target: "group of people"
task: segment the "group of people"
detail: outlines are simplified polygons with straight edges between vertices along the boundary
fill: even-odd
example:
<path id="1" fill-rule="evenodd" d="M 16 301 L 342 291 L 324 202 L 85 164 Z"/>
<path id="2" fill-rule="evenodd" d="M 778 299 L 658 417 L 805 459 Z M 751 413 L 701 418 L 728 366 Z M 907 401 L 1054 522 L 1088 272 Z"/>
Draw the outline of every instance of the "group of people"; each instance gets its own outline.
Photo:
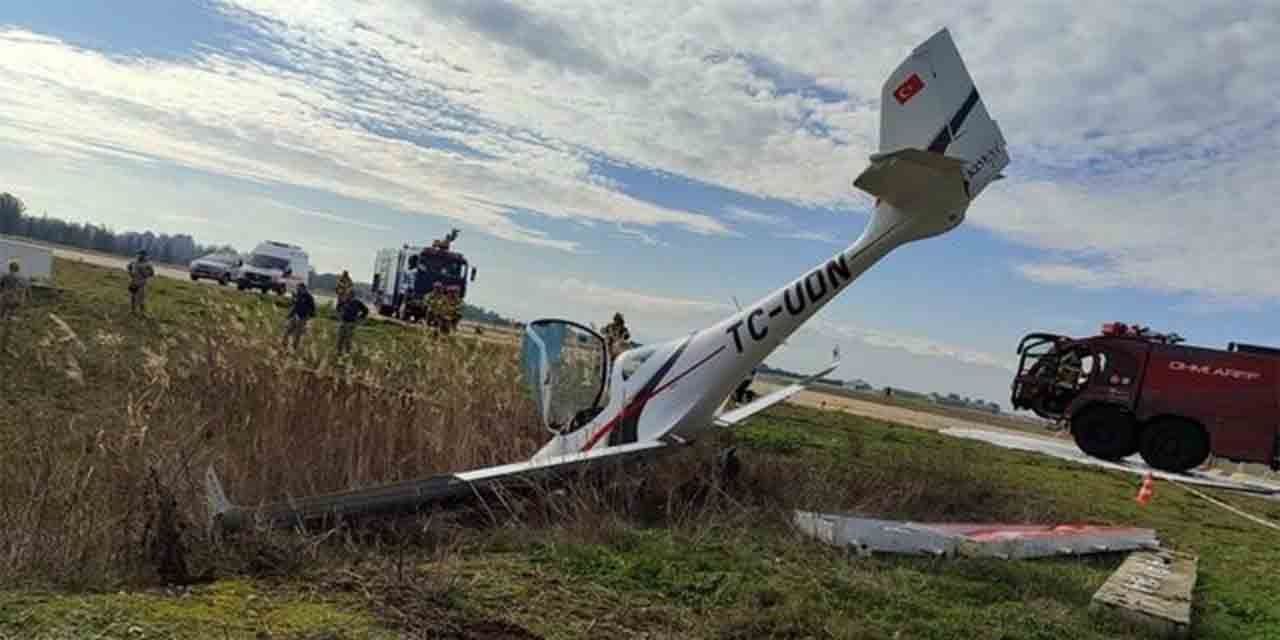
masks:
<path id="1" fill-rule="evenodd" d="M 368 307 L 355 295 L 353 283 L 347 271 L 343 271 L 336 287 L 337 299 L 337 309 L 339 324 L 337 335 L 337 353 L 342 354 L 350 354 L 356 326 L 368 317 L 369 313 Z M 314 297 L 305 284 L 300 283 L 295 290 L 292 302 L 286 320 L 284 338 L 284 344 L 296 349 L 299 345 L 308 323 L 316 315 L 316 305 Z"/>
<path id="2" fill-rule="evenodd" d="M 355 296 L 354 284 L 348 272 L 344 271 L 337 284 L 339 328 L 337 334 L 337 350 L 339 354 L 350 354 L 356 325 L 368 317 L 369 311 L 366 305 Z M 295 289 L 290 307 L 286 317 L 283 341 L 286 347 L 298 348 L 309 322 L 316 315 L 316 305 L 314 297 L 305 283 L 299 283 Z M 149 280 L 155 276 L 155 270 L 145 251 L 139 251 L 135 259 L 125 267 L 129 275 L 129 289 L 131 304 L 131 314 L 146 317 L 146 291 Z"/>

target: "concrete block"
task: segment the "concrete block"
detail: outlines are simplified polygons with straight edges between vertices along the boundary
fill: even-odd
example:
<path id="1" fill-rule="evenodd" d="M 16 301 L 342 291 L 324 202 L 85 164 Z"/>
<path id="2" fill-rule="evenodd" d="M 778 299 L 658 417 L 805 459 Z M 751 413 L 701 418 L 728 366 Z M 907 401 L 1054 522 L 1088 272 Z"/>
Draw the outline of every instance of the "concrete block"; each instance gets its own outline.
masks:
<path id="1" fill-rule="evenodd" d="M 1091 608 L 1112 610 L 1124 618 L 1151 629 L 1167 638 L 1186 638 L 1190 636 L 1192 595 L 1197 576 L 1198 557 L 1165 549 L 1132 553 L 1095 594 L 1091 604 Z"/>

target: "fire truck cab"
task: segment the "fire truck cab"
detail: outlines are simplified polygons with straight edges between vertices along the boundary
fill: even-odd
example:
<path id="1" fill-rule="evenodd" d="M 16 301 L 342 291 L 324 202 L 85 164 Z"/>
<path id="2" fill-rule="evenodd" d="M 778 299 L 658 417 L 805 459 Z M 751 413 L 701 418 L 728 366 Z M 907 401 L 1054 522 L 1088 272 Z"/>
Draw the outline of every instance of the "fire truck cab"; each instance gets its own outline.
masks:
<path id="1" fill-rule="evenodd" d="M 1184 345 L 1182 337 L 1116 322 L 1104 324 L 1100 335 L 1079 339 L 1047 333 L 1030 333 L 1018 344 L 1019 366 L 1012 385 L 1012 404 L 1015 409 L 1029 409 L 1044 418 L 1066 422 L 1078 447 L 1087 454 L 1101 459 L 1118 460 L 1138 453 L 1152 468 L 1180 472 L 1202 465 L 1211 454 L 1228 460 L 1266 464 L 1280 470 L 1280 404 L 1277 400 L 1277 364 L 1280 360 L 1280 350 L 1231 342 L 1226 350 Z"/>

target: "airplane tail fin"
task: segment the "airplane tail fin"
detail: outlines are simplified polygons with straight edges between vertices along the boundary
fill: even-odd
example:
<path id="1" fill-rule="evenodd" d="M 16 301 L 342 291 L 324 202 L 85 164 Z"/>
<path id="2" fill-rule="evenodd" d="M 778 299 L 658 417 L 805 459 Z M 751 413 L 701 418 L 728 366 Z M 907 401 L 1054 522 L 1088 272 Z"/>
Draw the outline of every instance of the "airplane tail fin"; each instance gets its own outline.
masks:
<path id="1" fill-rule="evenodd" d="M 854 186 L 877 197 L 877 209 L 868 232 L 873 236 L 893 228 L 904 241 L 939 235 L 961 224 L 969 205 L 991 181 L 1004 177 L 999 173 L 1010 163 L 1005 141 L 997 123 L 991 118 L 947 29 L 943 28 L 919 46 L 891 73 L 882 87 L 879 152 L 870 156 L 871 164 L 854 181 Z"/>
<path id="2" fill-rule="evenodd" d="M 910 182 L 921 179 L 919 165 L 938 171 L 950 181 L 957 177 L 954 163 L 947 163 L 944 158 L 957 160 L 965 201 L 972 201 L 990 182 L 1001 177 L 1000 171 L 1009 164 L 1005 141 L 1000 129 L 989 113 L 948 30 L 943 28 L 917 47 L 890 75 L 882 87 L 879 154 L 872 156 L 873 170 L 876 164 L 905 150 L 918 150 L 907 158 L 911 166 L 886 194 L 871 193 L 887 200 L 910 187 Z"/>

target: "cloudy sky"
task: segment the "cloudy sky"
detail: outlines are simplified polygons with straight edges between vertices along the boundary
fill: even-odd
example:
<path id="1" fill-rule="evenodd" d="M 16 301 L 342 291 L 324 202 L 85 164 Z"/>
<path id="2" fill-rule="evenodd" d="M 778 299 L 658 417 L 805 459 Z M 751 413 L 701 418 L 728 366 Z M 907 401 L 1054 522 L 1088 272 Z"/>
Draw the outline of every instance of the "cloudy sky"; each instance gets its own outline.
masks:
<path id="1" fill-rule="evenodd" d="M 1272 193 L 1280 183 L 1280 4 L 1273 1 L 1196 3 L 1094 1 L 944 4 L 871 0 L 649 0 L 637 4 L 597 0 L 221 0 L 45 0 L 0 4 L 0 188 L 20 195 L 33 211 L 128 229 L 192 233 L 200 241 L 250 247 L 265 238 L 300 242 L 322 270 L 347 269 L 367 280 L 376 248 L 436 238 L 455 225 L 463 231 L 458 245 L 480 269 L 472 300 L 512 317 L 564 316 L 604 323 L 615 309 L 626 313 L 637 340 L 657 340 L 690 330 L 768 292 L 851 242 L 868 219 L 870 199 L 849 185 L 876 146 L 879 85 L 911 48 L 947 26 L 1010 145 L 1009 178 L 986 189 L 957 231 L 899 249 L 867 273 L 769 361 L 796 369 L 820 366 L 838 342 L 846 363 L 838 375 L 929 391 L 954 391 L 1006 403 L 1017 338 L 1033 329 L 1088 334 L 1107 320 L 1139 321 L 1214 346 L 1233 340 L 1280 343 L 1280 213 Z"/>

